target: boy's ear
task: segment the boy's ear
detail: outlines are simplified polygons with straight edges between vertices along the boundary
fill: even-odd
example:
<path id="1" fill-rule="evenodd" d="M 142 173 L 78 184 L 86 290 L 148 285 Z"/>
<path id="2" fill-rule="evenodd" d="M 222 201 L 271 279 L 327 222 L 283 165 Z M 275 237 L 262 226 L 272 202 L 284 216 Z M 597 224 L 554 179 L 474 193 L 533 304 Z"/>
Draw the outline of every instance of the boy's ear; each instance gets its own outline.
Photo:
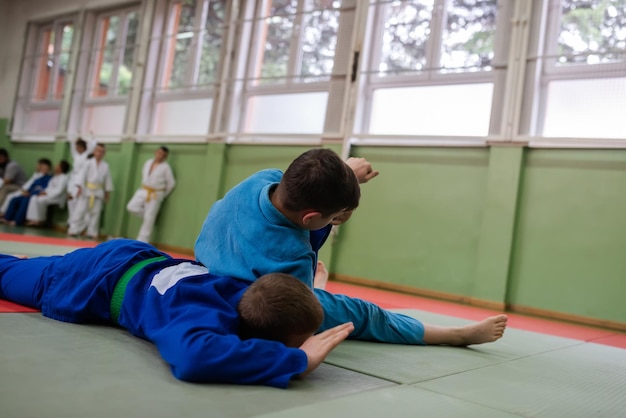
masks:
<path id="1" fill-rule="evenodd" d="M 322 213 L 318 211 L 309 210 L 307 211 L 303 211 L 302 214 L 302 224 L 305 226 L 309 225 L 310 222 L 318 219 L 322 217 Z"/>

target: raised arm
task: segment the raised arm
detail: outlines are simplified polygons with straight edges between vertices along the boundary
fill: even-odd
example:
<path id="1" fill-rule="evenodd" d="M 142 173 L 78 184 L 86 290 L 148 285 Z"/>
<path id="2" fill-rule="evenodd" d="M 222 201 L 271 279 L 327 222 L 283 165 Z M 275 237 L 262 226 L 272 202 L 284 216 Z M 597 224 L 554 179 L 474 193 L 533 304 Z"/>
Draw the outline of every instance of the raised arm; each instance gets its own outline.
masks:
<path id="1" fill-rule="evenodd" d="M 351 157 L 346 160 L 346 164 L 351 167 L 355 174 L 358 180 L 361 184 L 365 183 L 379 175 L 379 171 L 373 169 L 371 164 L 364 158 Z"/>

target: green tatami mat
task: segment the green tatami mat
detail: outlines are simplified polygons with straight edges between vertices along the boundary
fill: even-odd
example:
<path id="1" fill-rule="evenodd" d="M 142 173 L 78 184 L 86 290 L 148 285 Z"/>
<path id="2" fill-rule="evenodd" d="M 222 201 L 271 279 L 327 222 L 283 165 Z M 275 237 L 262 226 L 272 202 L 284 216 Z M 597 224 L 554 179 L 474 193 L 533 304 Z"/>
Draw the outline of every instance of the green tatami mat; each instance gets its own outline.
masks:
<path id="1" fill-rule="evenodd" d="M 364 391 L 393 386 L 392 383 L 325 364 L 305 379 L 292 382 L 289 389 L 285 390 L 261 386 L 190 384 L 175 379 L 152 344 L 132 336 L 122 329 L 101 326 L 68 324 L 45 318 L 38 314 L 2 313 L 0 319 L 0 418 L 58 417 L 69 418 L 78 417 L 109 418 L 113 417 L 162 418 L 185 417 L 249 417 L 315 403 Z"/>
<path id="2" fill-rule="evenodd" d="M 362 342 L 344 342 L 330 357 L 329 361 L 303 380 L 292 382 L 287 390 L 258 386 L 190 384 L 176 380 L 151 344 L 114 327 L 68 324 L 45 318 L 39 314 L 3 313 L 0 318 L 0 418 L 43 417 L 142 417 L 331 417 L 387 418 L 420 416 L 437 417 L 622 417 L 626 408 L 626 350 L 510 329 L 501 341 L 472 348 L 402 346 Z M 435 323 L 460 323 L 458 319 L 412 312 Z"/>
<path id="3" fill-rule="evenodd" d="M 501 364 L 426 382 L 415 384 L 417 388 L 424 389 L 490 407 L 504 410 L 526 417 L 599 417 L 614 418 L 626 416 L 626 350 L 590 343 L 582 343 L 576 346 L 567 347 Z"/>
<path id="4" fill-rule="evenodd" d="M 347 418 L 351 417 L 402 418 L 424 417 L 433 418 L 452 418 L 457 417 L 472 418 L 499 418 L 520 417 L 503 411 L 485 407 L 471 402 L 459 400 L 451 397 L 434 393 L 409 386 L 398 386 L 331 400 L 311 406 L 309 405 L 284 411 L 280 413 L 273 413 L 261 416 L 265 418 L 315 418 L 338 417 Z"/>
<path id="5" fill-rule="evenodd" d="M 0 240 L 0 254 L 25 255 L 31 257 L 41 256 L 62 255 L 77 249 L 79 247 L 38 244 L 9 241 L 4 241 Z"/>
<path id="6" fill-rule="evenodd" d="M 404 384 L 415 383 L 492 365 L 547 351 L 579 344 L 580 341 L 546 335 L 508 328 L 503 339 L 492 343 L 472 346 L 468 348 L 439 346 L 421 346 L 393 345 L 347 341 L 343 343 L 328 356 L 326 362 L 355 371 Z M 466 320 L 415 310 L 403 310 L 401 312 L 419 319 L 424 322 L 439 325 L 463 325 L 472 322 Z"/>

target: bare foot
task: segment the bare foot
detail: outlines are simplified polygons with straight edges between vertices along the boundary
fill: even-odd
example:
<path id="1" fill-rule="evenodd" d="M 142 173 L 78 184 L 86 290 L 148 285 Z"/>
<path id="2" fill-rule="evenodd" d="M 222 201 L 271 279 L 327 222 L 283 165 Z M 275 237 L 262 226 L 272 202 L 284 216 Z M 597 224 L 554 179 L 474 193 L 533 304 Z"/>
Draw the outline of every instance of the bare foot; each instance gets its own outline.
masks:
<path id="1" fill-rule="evenodd" d="M 479 344 L 490 342 L 493 342 L 499 339 L 503 336 L 507 323 L 508 317 L 505 315 L 498 315 L 496 316 L 489 317 L 477 323 L 462 328 L 462 334 L 464 341 L 464 345 Z"/>
<path id="2" fill-rule="evenodd" d="M 328 280 L 329 274 L 323 262 L 318 261 L 315 275 L 314 280 L 314 288 L 325 289 Z"/>
<path id="3" fill-rule="evenodd" d="M 498 315 L 486 318 L 479 322 L 464 326 L 458 327 L 449 327 L 424 324 L 424 342 L 429 345 L 441 345 L 464 346 L 475 344 L 479 344 L 496 341 L 503 336 L 508 319 L 506 315 Z"/>

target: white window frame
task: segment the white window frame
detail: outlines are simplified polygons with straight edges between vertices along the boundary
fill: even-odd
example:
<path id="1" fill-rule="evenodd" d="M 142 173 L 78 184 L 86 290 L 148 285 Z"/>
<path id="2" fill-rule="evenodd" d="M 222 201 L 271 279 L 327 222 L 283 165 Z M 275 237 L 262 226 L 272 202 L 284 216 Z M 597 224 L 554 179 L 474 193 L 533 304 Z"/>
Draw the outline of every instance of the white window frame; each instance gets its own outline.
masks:
<path id="1" fill-rule="evenodd" d="M 547 138 L 542 135 L 545 122 L 546 94 L 547 85 L 555 81 L 580 80 L 595 80 L 605 78 L 626 77 L 626 51 L 622 62 L 587 64 L 571 64 L 557 65 L 558 54 L 557 50 L 561 24 L 562 6 L 561 0 L 548 0 L 541 11 L 546 26 L 540 29 L 545 32 L 545 37 L 539 37 L 538 56 L 532 59 L 538 59 L 540 64 L 535 76 L 534 88 L 531 94 L 534 105 L 529 122 L 529 135 L 522 138 L 530 143 L 534 147 L 601 148 L 626 148 L 626 139 L 596 138 Z"/>
<path id="2" fill-rule="evenodd" d="M 299 75 L 302 67 L 303 21 L 305 15 L 322 9 L 309 9 L 305 8 L 307 0 L 298 0 L 293 27 L 295 28 L 290 45 L 287 67 L 287 72 L 284 83 L 263 85 L 255 84 L 258 79 L 254 73 L 259 69 L 257 61 L 261 58 L 264 45 L 262 35 L 264 28 L 264 20 L 269 17 L 266 13 L 270 6 L 272 0 L 262 0 L 257 3 L 254 11 L 252 35 L 250 41 L 251 48 L 248 58 L 246 74 L 246 93 L 252 96 L 262 94 L 282 94 L 286 93 L 327 91 L 329 86 L 332 74 L 328 74 L 329 81 L 298 82 L 294 81 L 302 76 Z M 328 8 L 328 10 L 335 10 L 341 12 L 342 8 Z"/>
<path id="3" fill-rule="evenodd" d="M 29 110 L 41 111 L 50 110 L 59 110 L 59 119 L 57 123 L 57 130 L 61 115 L 61 109 L 64 101 L 70 99 L 64 95 L 68 90 L 64 85 L 63 96 L 59 98 L 55 97 L 53 89 L 57 86 L 58 78 L 58 69 L 60 57 L 63 52 L 69 53 L 70 58 L 76 52 L 71 49 L 62 51 L 63 29 L 66 25 L 72 25 L 74 32 L 72 36 L 76 36 L 76 15 L 64 15 L 45 22 L 30 22 L 28 25 L 26 41 L 24 47 L 24 54 L 21 61 L 20 81 L 13 111 L 13 119 L 23 121 L 28 120 Z M 43 46 L 43 33 L 51 28 L 54 33 L 54 70 L 48 82 L 45 99 L 36 99 L 35 91 L 40 69 L 40 60 L 47 55 L 41 53 Z M 13 141 L 53 141 L 57 131 L 52 132 L 28 132 L 22 129 L 16 130 L 13 122 L 10 133 Z M 73 38 L 71 45 L 76 41 Z"/>
<path id="4" fill-rule="evenodd" d="M 459 72 L 452 70 L 443 72 L 439 67 L 442 41 L 445 27 L 444 22 L 446 15 L 446 0 L 434 0 L 430 28 L 430 34 L 426 44 L 426 67 L 417 73 L 379 76 L 377 70 L 382 50 L 382 39 L 384 35 L 385 9 L 390 2 L 380 1 L 370 4 L 374 9 L 370 17 L 368 25 L 369 38 L 366 42 L 364 61 L 366 65 L 365 69 L 361 69 L 363 75 L 361 84 L 358 110 L 354 129 L 357 133 L 352 136 L 351 143 L 366 145 L 418 145 L 483 146 L 489 141 L 502 139 L 494 129 L 493 117 L 500 117 L 496 110 L 500 99 L 496 94 L 503 82 L 497 75 L 497 68 L 499 45 L 506 39 L 498 39 L 498 35 L 505 33 L 497 27 L 506 22 L 500 15 L 500 6 L 496 18 L 496 32 L 494 40 L 494 59 L 490 68 L 482 70 Z M 491 114 L 490 132 L 487 137 L 445 137 L 434 135 L 423 136 L 419 135 L 376 135 L 368 133 L 368 124 L 372 114 L 372 100 L 375 90 L 382 89 L 413 87 L 480 84 L 491 82 L 494 86 L 494 95 Z"/>
<path id="5" fill-rule="evenodd" d="M 31 56 L 34 58 L 33 67 L 28 71 L 29 75 L 28 92 L 28 100 L 31 106 L 45 108 L 53 108 L 59 106 L 64 98 L 56 98 L 52 90 L 57 85 L 58 79 L 58 71 L 54 71 L 48 83 L 46 95 L 46 98 L 41 100 L 35 99 L 35 90 L 39 73 L 39 59 L 44 56 L 38 54 L 42 49 L 43 33 L 49 29 L 53 29 L 54 37 L 54 62 L 52 68 L 58 68 L 60 56 L 63 52 L 67 52 L 72 53 L 71 49 L 68 51 L 61 51 L 63 31 L 64 26 L 69 24 L 75 26 L 75 19 L 66 17 L 67 18 L 58 18 L 51 22 L 38 26 L 36 30 L 37 34 L 36 43 L 34 52 Z"/>
<path id="6" fill-rule="evenodd" d="M 326 9 L 314 8 L 307 8 L 307 0 L 298 0 L 294 21 L 294 30 L 289 49 L 286 76 L 283 83 L 269 84 L 257 84 L 258 77 L 254 74 L 260 70 L 259 60 L 263 53 L 264 41 L 262 34 L 264 30 L 264 22 L 268 16 L 267 12 L 272 0 L 248 1 L 243 22 L 243 35 L 240 41 L 240 45 L 252 45 L 247 55 L 240 55 L 239 60 L 245 63 L 239 79 L 234 82 L 236 94 L 241 98 L 236 100 L 238 107 L 232 107 L 231 114 L 238 115 L 231 120 L 228 142 L 282 144 L 320 144 L 326 132 L 319 134 L 281 134 L 277 133 L 269 134 L 244 132 L 244 127 L 246 120 L 247 105 L 252 97 L 265 96 L 325 92 L 329 94 L 329 102 L 333 99 L 331 92 L 331 82 L 337 75 L 337 54 L 341 40 L 337 39 L 336 52 L 333 71 L 328 76 L 328 80 L 314 81 L 295 81 L 301 77 L 303 24 L 304 18 L 307 14 L 320 10 L 333 10 L 342 13 L 344 0 L 340 8 L 330 7 Z M 338 20 L 342 21 L 341 14 Z"/>

